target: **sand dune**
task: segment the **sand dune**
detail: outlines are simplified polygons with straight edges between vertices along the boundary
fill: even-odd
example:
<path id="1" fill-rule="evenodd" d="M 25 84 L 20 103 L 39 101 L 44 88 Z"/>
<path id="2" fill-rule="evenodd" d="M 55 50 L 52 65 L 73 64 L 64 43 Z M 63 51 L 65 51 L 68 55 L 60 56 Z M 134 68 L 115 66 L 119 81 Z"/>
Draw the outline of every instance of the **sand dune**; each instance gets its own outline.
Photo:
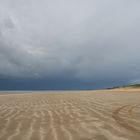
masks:
<path id="1" fill-rule="evenodd" d="M 140 140 L 140 90 L 107 90 L 105 91 L 92 91 L 60 93 L 47 94 L 43 93 L 35 94 L 31 93 L 27 94 L 0 94 L 0 140 Z"/>

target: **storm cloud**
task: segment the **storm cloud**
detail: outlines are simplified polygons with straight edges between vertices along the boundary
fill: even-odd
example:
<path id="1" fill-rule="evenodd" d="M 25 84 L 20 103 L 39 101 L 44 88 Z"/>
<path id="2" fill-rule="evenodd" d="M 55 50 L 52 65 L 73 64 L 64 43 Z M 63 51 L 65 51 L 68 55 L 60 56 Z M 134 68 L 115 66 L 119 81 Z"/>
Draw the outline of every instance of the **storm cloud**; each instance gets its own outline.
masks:
<path id="1" fill-rule="evenodd" d="M 7 87 L 15 82 L 14 88 L 16 89 L 16 84 L 21 83 L 22 87 L 27 84 L 33 87 L 39 85 L 43 85 L 38 89 L 53 89 L 53 85 L 57 85 L 56 88 L 65 89 L 74 89 L 84 87 L 82 86 L 93 88 L 124 84 L 136 82 L 140 81 L 140 34 L 140 1 L 136 0 L 105 0 L 107 1 L 99 0 L 45 0 L 1 0 L 0 3 L 0 80 L 0 88 Z"/>

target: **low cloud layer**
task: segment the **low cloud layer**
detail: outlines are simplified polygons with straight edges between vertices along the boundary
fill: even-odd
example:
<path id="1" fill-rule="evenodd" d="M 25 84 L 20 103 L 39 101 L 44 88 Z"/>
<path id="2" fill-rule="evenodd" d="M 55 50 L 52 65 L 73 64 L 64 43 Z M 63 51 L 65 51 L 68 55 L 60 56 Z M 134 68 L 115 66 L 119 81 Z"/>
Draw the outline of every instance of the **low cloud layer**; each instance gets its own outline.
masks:
<path id="1" fill-rule="evenodd" d="M 109 0 L 104 1 L 98 0 L 73 0 L 69 1 L 65 0 L 8 0 L 1 0 L 0 3 L 0 76 L 1 78 L 0 83 L 3 83 L 3 87 L 7 86 L 10 78 L 21 81 L 35 81 L 38 83 L 47 83 L 51 88 L 53 84 L 61 83 L 62 88 L 70 84 L 75 83 L 72 88 L 80 87 L 80 82 L 88 84 L 93 87 L 100 87 L 131 83 L 140 81 L 140 38 L 139 40 L 140 32 L 140 2 L 136 0 L 119 0 L 115 1 Z M 35 84 L 32 82 L 32 86 Z"/>

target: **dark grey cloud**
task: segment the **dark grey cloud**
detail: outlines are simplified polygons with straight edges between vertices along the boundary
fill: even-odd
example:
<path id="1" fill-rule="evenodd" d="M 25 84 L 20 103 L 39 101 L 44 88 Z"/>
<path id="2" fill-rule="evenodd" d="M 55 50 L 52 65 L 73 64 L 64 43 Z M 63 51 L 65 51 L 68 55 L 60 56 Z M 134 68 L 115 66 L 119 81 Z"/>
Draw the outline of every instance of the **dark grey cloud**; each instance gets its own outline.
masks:
<path id="1" fill-rule="evenodd" d="M 117 84 L 123 84 L 140 81 L 140 54 L 139 56 L 140 48 L 140 43 L 139 39 L 140 33 L 140 2 L 136 0 L 120 0 L 116 1 L 108 0 L 104 1 L 98 0 L 73 0 L 69 1 L 65 0 L 13 0 L 12 2 L 9 0 L 1 0 L 0 3 L 0 67 L 1 83 L 5 83 L 2 87 L 11 80 L 14 84 L 15 79 L 19 81 L 25 81 L 21 84 L 29 83 L 26 81 L 30 81 L 33 87 L 35 78 L 38 82 L 36 83 L 46 83 L 50 88 L 52 85 L 61 82 L 60 86 L 68 87 L 65 85 L 73 85 L 70 87 L 83 87 L 84 83 L 88 87 L 87 85 L 96 85 L 96 87 L 100 87 L 111 86 Z M 90 86 L 91 88 L 95 86 Z"/>

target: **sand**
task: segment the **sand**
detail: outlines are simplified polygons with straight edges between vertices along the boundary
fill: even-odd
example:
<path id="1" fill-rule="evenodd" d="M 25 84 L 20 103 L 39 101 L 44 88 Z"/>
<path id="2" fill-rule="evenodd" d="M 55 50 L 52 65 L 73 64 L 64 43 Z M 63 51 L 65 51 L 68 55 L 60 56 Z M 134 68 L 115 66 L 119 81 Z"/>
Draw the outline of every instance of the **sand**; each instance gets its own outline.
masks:
<path id="1" fill-rule="evenodd" d="M 55 93 L 51 94 L 39 93 L 2 94 L 0 96 L 0 140 L 140 140 L 140 90 L 133 90 L 129 89 L 125 90 L 121 89 L 117 90 L 92 91 L 84 91 L 61 93 Z"/>

